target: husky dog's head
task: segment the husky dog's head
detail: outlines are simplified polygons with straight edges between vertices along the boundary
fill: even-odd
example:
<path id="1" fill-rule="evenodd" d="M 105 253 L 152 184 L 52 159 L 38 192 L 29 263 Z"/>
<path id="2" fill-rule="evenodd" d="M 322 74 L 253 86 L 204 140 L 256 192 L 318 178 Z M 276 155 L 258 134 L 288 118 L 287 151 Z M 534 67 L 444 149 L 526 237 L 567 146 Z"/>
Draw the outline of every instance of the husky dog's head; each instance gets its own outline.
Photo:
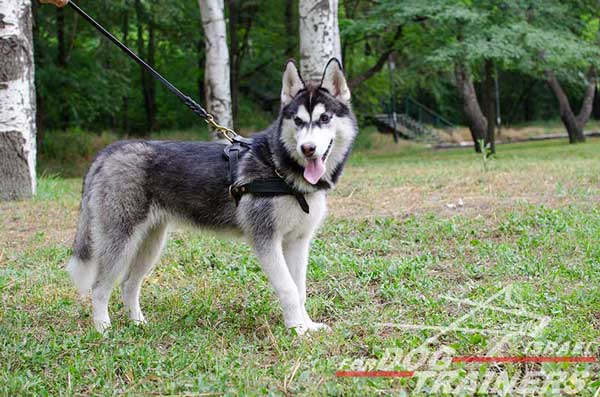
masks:
<path id="1" fill-rule="evenodd" d="M 304 82 L 294 62 L 288 61 L 283 76 L 281 99 L 281 125 L 279 138 L 292 160 L 303 169 L 302 174 L 305 181 L 314 186 L 322 179 L 336 179 L 342 164 L 348 155 L 357 130 L 355 118 L 351 111 L 350 92 L 339 61 L 333 57 L 327 64 L 320 82 Z"/>

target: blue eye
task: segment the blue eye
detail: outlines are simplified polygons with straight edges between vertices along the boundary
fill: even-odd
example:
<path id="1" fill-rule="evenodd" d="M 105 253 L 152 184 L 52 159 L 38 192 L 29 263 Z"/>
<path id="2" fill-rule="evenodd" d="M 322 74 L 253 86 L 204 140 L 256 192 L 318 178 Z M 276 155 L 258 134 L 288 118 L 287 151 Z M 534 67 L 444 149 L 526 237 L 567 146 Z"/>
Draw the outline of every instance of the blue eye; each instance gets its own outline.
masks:
<path id="1" fill-rule="evenodd" d="M 302 119 L 298 117 L 295 117 L 294 120 L 294 124 L 295 122 L 296 126 L 302 126 L 304 123 Z"/>

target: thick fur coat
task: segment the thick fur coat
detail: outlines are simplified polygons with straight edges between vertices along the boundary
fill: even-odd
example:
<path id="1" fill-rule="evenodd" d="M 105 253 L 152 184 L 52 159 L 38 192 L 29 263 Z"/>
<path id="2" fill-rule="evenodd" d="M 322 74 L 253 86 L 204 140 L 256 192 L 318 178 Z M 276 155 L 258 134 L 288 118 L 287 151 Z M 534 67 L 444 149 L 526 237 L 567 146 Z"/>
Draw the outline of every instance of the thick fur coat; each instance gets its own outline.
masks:
<path id="1" fill-rule="evenodd" d="M 278 119 L 266 130 L 254 135 L 250 149 L 243 157 L 233 175 L 236 181 L 250 181 L 279 175 L 297 190 L 303 193 L 310 207 L 310 213 L 304 213 L 293 196 L 261 197 L 250 194 L 243 195 L 238 206 L 228 193 L 232 181 L 228 164 L 223 157 L 224 143 L 209 142 L 122 141 L 111 145 L 98 154 L 85 177 L 78 229 L 73 252 L 68 268 L 77 287 L 83 294 L 91 290 L 94 325 L 102 332 L 110 325 L 108 302 L 114 285 L 120 281 L 123 300 L 132 320 L 139 323 L 145 322 L 139 303 L 142 282 L 158 261 L 166 239 L 169 224 L 183 223 L 200 228 L 219 230 L 236 230 L 242 233 L 252 246 L 282 305 L 285 325 L 300 333 L 325 328 L 324 324 L 313 322 L 306 311 L 306 269 L 311 238 L 325 217 L 327 191 L 337 183 L 350 152 L 357 129 L 350 103 L 350 94 L 338 60 L 328 62 L 321 82 L 303 82 L 293 62 L 288 62 L 283 76 L 282 107 Z"/>

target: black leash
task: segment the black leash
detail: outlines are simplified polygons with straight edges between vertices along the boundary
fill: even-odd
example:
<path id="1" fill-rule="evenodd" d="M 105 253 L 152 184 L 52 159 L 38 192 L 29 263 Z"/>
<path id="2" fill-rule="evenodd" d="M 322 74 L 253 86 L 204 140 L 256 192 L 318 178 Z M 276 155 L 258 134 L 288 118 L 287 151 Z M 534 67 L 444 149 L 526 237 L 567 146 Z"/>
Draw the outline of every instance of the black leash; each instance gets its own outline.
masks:
<path id="1" fill-rule="evenodd" d="M 197 115 L 204 119 L 212 128 L 220 132 L 226 140 L 232 143 L 236 141 L 247 145 L 251 144 L 251 140 L 240 136 L 234 131 L 217 123 L 212 115 L 190 97 L 182 92 L 119 40 L 110 32 L 97 22 L 76 4 L 69 0 L 39 0 L 43 3 L 50 3 L 60 7 L 68 6 L 75 10 L 78 14 L 88 22 L 98 31 L 112 42 L 165 86 L 171 92 L 175 95 L 191 110 Z"/>
<path id="2" fill-rule="evenodd" d="M 197 115 L 204 119 L 210 126 L 221 133 L 231 144 L 225 148 L 224 155 L 228 159 L 232 184 L 229 188 L 229 192 L 237 205 L 243 194 L 250 193 L 260 196 L 294 195 L 304 213 L 309 213 L 309 206 L 303 194 L 294 189 L 281 177 L 264 178 L 244 183 L 237 183 L 234 176 L 238 168 L 240 156 L 250 148 L 252 140 L 241 136 L 234 131 L 217 123 L 212 115 L 190 97 L 183 93 L 118 39 L 73 2 L 69 0 L 39 0 L 43 3 L 51 3 L 58 7 L 70 6 L 72 8 L 103 35 L 107 38 L 164 85 L 170 91 L 174 94 L 190 109 Z"/>
<path id="3" fill-rule="evenodd" d="M 176 87 L 166 79 L 159 73 L 136 54 L 121 42 L 111 33 L 98 23 L 77 5 L 71 1 L 67 4 L 73 9 L 93 26 L 103 35 L 111 41 L 131 58 L 143 67 L 159 81 L 170 91 L 174 94 L 189 108 L 196 114 L 202 118 L 207 119 L 210 115 L 204 108 L 190 97 L 184 94 Z"/>

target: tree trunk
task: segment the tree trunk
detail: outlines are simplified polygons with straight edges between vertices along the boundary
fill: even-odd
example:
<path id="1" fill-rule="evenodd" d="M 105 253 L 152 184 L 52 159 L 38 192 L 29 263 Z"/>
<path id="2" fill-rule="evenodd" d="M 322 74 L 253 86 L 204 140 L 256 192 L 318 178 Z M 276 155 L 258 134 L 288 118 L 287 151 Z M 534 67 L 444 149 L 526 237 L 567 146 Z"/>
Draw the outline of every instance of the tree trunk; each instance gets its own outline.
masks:
<path id="1" fill-rule="evenodd" d="M 65 23 L 64 8 L 56 8 L 56 22 L 57 54 L 56 63 L 62 74 L 66 73 L 67 63 L 67 51 L 65 35 Z M 60 113 L 60 128 L 64 130 L 69 126 L 69 111 L 66 98 L 61 98 Z"/>
<path id="2" fill-rule="evenodd" d="M 560 116 L 568 133 L 570 143 L 585 142 L 584 128 L 589 118 L 592 110 L 596 85 L 596 71 L 592 66 L 588 75 L 588 84 L 584 96 L 580 112 L 576 117 L 574 114 L 569 101 L 553 71 L 549 70 L 545 71 L 546 80 L 558 100 Z"/>
<path id="3" fill-rule="evenodd" d="M 547 70 L 545 72 L 547 82 L 555 95 L 559 103 L 559 112 L 561 119 L 567 130 L 570 143 L 577 143 L 579 140 L 580 132 L 578 128 L 574 113 L 571 108 L 569 101 L 553 71 Z"/>
<path id="4" fill-rule="evenodd" d="M 240 60 L 240 49 L 237 30 L 239 22 L 239 0 L 228 0 L 229 20 L 230 48 L 230 57 L 231 61 L 230 70 L 230 78 L 231 92 L 233 128 L 237 128 L 238 124 L 238 110 L 239 82 Z"/>
<path id="5" fill-rule="evenodd" d="M 135 4 L 137 23 L 137 39 L 138 55 L 147 62 L 150 66 L 154 67 L 155 48 L 154 25 L 152 18 L 148 19 L 141 0 L 136 0 Z M 140 66 L 142 91 L 144 102 L 144 106 L 146 118 L 146 132 L 154 131 L 156 127 L 156 101 L 155 97 L 156 83 L 154 79 L 148 74 L 144 68 Z M 144 40 L 144 23 L 148 24 L 148 41 L 146 45 Z"/>
<path id="6" fill-rule="evenodd" d="M 301 74 L 305 80 L 320 80 L 325 66 L 331 57 L 335 57 L 342 61 L 341 54 L 340 39 L 338 21 L 338 0 L 299 0 L 300 40 L 300 64 Z"/>
<path id="7" fill-rule="evenodd" d="M 596 69 L 592 66 L 589 71 L 587 76 L 588 80 L 588 84 L 585 91 L 583 100 L 580 111 L 576 118 L 579 128 L 580 128 L 582 141 L 585 141 L 584 128 L 590 117 L 593 109 L 593 105 L 596 91 L 597 81 Z"/>
<path id="8" fill-rule="evenodd" d="M 39 10 L 40 4 L 34 1 L 32 4 L 32 12 L 33 28 L 32 26 L 35 59 L 37 63 L 43 64 L 44 60 L 44 55 L 42 52 L 41 40 L 39 28 Z M 36 89 L 36 129 L 37 133 L 36 135 L 37 147 L 42 147 L 44 140 L 45 105 L 44 96 L 39 94 L 39 90 Z"/>
<path id="9" fill-rule="evenodd" d="M 129 134 L 130 127 L 128 114 L 129 104 L 129 96 L 127 92 L 123 97 L 122 106 L 123 117 L 122 122 L 122 127 L 125 134 Z M 123 33 L 122 39 L 123 43 L 127 46 L 129 45 L 128 40 L 129 42 L 129 13 L 128 8 L 125 8 L 123 18 L 123 25 L 122 29 Z"/>
<path id="10" fill-rule="evenodd" d="M 592 112 L 593 116 L 596 120 L 600 119 L 600 95 L 598 91 L 598 87 L 596 85 L 593 108 Z"/>
<path id="11" fill-rule="evenodd" d="M 199 0 L 205 43 L 206 54 L 204 71 L 205 77 L 205 100 L 207 111 L 213 115 L 219 123 L 227 127 L 231 128 L 233 123 L 231 111 L 232 107 L 230 84 L 229 53 L 228 54 L 226 27 L 224 16 L 224 5 L 223 0 Z"/>
<path id="12" fill-rule="evenodd" d="M 484 78 L 482 99 L 483 109 L 487 122 L 487 128 L 485 138 L 485 146 L 490 148 L 491 153 L 495 153 L 495 121 L 496 117 L 495 104 L 495 98 L 494 75 L 493 73 L 494 69 L 493 61 L 489 59 L 486 59 L 484 65 Z"/>
<path id="13" fill-rule="evenodd" d="M 144 24 L 144 12 L 142 6 L 141 0 L 135 0 L 136 21 L 137 27 L 137 46 L 138 56 L 145 60 Z M 148 109 L 149 102 L 148 101 L 148 76 L 144 68 L 140 66 L 142 95 L 146 119 L 146 130 L 150 129 Z M 136 135 L 140 133 L 137 131 Z"/>
<path id="14" fill-rule="evenodd" d="M 149 131 L 154 131 L 158 129 L 156 118 L 157 111 L 156 98 L 156 80 L 151 76 L 147 75 L 147 120 Z M 150 66 L 154 68 L 155 66 L 155 31 L 156 25 L 155 25 L 153 13 L 151 12 L 148 21 L 148 36 L 147 61 Z"/>
<path id="15" fill-rule="evenodd" d="M 481 152 L 483 148 L 480 145 L 480 140 L 485 139 L 487 132 L 487 121 L 479 105 L 476 93 L 471 76 L 464 65 L 457 63 L 455 66 L 455 73 L 457 86 L 463 106 L 463 111 L 474 142 L 474 147 L 476 152 Z"/>
<path id="16" fill-rule="evenodd" d="M 35 163 L 36 157 L 35 92 L 31 4 L 31 0 L 0 0 L 0 70 L 0 200 L 11 200 L 29 197 L 34 194 L 36 185 Z"/>
<path id="17" fill-rule="evenodd" d="M 286 0 L 285 5 L 284 22 L 286 37 L 286 42 L 285 55 L 288 59 L 292 59 L 295 57 L 296 49 L 296 42 L 297 32 L 294 27 L 294 0 Z"/>
<path id="18" fill-rule="evenodd" d="M 198 56 L 198 72 L 199 70 L 197 81 L 197 88 L 198 98 L 202 98 L 205 97 L 204 82 L 204 73 L 203 73 L 205 62 L 205 58 L 204 45 L 203 40 L 199 40 L 196 45 Z"/>

